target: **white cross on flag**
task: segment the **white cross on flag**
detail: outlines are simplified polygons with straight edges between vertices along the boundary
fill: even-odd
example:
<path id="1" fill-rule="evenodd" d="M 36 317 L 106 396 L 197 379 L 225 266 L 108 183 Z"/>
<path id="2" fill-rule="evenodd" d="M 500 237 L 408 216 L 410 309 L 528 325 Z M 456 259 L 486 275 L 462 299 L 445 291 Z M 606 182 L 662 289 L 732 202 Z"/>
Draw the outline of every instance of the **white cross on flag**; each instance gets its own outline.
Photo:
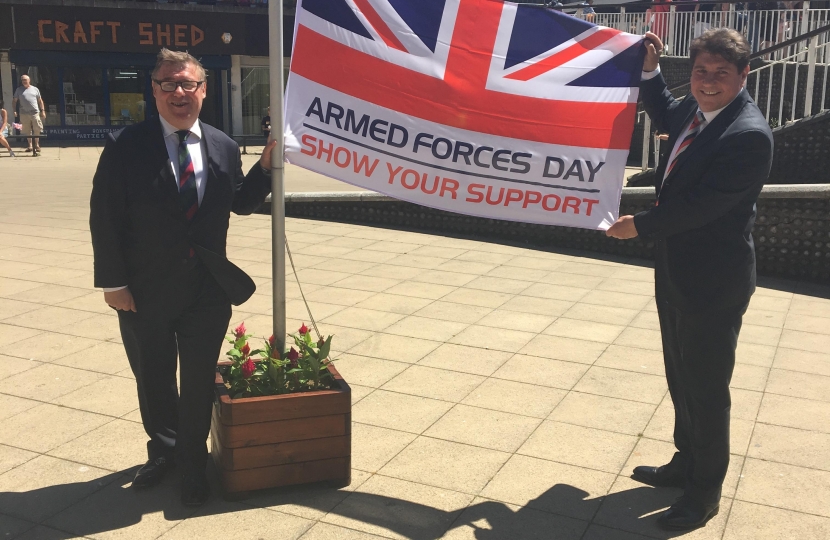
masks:
<path id="1" fill-rule="evenodd" d="M 495 0 L 303 0 L 297 5 L 295 35 L 285 113 L 286 160 L 308 169 L 406 201 L 453 212 L 498 219 L 606 230 L 616 220 L 635 115 L 644 51 L 643 38 L 592 24 L 553 10 Z"/>

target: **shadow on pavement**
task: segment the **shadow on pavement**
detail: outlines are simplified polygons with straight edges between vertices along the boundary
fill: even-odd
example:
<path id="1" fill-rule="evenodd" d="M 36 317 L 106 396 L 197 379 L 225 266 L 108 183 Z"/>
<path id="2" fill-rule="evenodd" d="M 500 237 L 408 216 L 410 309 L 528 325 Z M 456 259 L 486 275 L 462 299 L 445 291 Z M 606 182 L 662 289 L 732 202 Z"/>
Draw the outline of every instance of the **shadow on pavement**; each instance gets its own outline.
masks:
<path id="1" fill-rule="evenodd" d="M 629 536 L 620 530 L 661 538 L 671 538 L 681 535 L 660 531 L 654 524 L 661 511 L 679 495 L 679 490 L 658 489 L 642 486 L 591 499 L 587 492 L 568 484 L 556 484 L 522 508 L 488 500 L 475 500 L 468 506 L 448 511 L 427 505 L 369 492 L 339 490 L 317 485 L 261 491 L 240 502 L 226 501 L 215 495 L 209 503 L 196 510 L 180 505 L 178 483 L 172 480 L 149 490 L 137 491 L 130 487 L 131 477 L 126 470 L 89 481 L 51 486 L 25 492 L 0 492 L 0 512 L 57 529 L 49 538 L 71 538 L 77 535 L 90 536 L 131 527 L 136 529 L 121 532 L 135 538 L 159 536 L 178 522 L 189 517 L 227 514 L 254 508 L 265 508 L 312 519 L 324 519 L 329 523 L 384 536 L 391 535 L 413 540 L 461 539 L 496 540 L 552 540 L 624 538 Z M 280 526 L 275 514 L 274 530 Z M 595 526 L 585 535 L 591 521 Z M 265 535 L 269 525 L 263 523 Z"/>

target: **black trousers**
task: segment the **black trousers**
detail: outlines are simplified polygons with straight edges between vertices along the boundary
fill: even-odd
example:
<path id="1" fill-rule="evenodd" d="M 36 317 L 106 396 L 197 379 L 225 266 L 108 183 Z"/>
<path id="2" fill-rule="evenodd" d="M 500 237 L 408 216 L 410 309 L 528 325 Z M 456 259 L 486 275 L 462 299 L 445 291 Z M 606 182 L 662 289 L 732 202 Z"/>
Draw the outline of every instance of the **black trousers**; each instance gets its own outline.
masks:
<path id="1" fill-rule="evenodd" d="M 137 312 L 118 311 L 121 334 L 126 352 L 136 380 L 142 421 L 149 439 L 147 446 L 149 458 L 174 457 L 183 474 L 198 474 L 204 472 L 208 456 L 206 442 L 210 427 L 215 368 L 231 316 L 231 307 L 226 295 L 202 265 L 192 261 L 179 273 L 163 283 L 156 283 L 135 295 Z M 177 388 L 177 356 L 180 369 L 180 383 Z"/>
<path id="2" fill-rule="evenodd" d="M 675 457 L 685 463 L 687 472 L 687 492 L 691 491 L 705 498 L 718 498 L 729 465 L 730 421 L 731 400 L 729 387 L 735 363 L 735 352 L 742 321 L 747 305 L 701 313 L 684 313 L 661 300 L 658 295 L 658 312 L 661 328 L 666 376 L 675 411 L 674 441 L 679 455 Z"/>

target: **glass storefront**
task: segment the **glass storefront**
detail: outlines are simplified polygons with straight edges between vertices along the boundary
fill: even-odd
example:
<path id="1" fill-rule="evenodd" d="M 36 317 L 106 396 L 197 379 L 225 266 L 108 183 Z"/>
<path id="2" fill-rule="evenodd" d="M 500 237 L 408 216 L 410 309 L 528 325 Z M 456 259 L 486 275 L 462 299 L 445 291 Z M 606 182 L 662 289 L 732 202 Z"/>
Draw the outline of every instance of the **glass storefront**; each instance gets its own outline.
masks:
<path id="1" fill-rule="evenodd" d="M 21 75 L 28 74 L 33 84 L 39 88 L 47 109 L 46 132 L 51 139 L 101 139 L 108 132 L 143 121 L 157 113 L 152 91 L 151 72 L 155 57 L 148 57 L 148 62 L 141 66 L 119 67 L 106 67 L 83 65 L 62 65 L 58 62 L 39 65 L 15 63 L 12 76 L 18 81 Z M 223 100 L 227 95 L 221 87 L 222 70 L 206 68 L 207 78 L 206 83 L 207 92 L 199 119 L 223 130 Z"/>
<path id="2" fill-rule="evenodd" d="M 76 68 L 64 68 L 62 73 L 63 107 L 65 125 L 70 126 L 82 125 L 101 126 L 105 125 L 105 97 L 103 85 L 104 70 L 98 68 L 78 67 Z"/>
<path id="3" fill-rule="evenodd" d="M 243 135 L 262 135 L 261 120 L 268 115 L 267 111 L 270 101 L 269 67 L 241 67 L 242 115 Z"/>
<path id="4" fill-rule="evenodd" d="M 123 125 L 128 125 L 143 121 L 146 115 L 147 102 L 145 98 L 146 84 L 146 74 L 143 70 L 133 69 L 110 69 L 108 73 L 109 101 L 110 105 L 109 110 L 110 124 L 114 126 Z"/>

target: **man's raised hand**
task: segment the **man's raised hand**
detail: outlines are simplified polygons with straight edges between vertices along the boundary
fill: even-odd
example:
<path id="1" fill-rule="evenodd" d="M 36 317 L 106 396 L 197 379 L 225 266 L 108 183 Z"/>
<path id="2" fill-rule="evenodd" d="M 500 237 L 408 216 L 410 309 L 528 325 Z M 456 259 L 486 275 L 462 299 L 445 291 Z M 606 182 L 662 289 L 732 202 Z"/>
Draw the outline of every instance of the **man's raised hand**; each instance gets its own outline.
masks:
<path id="1" fill-rule="evenodd" d="M 663 51 L 663 43 L 657 35 L 651 32 L 646 32 L 645 36 L 646 52 L 643 67 L 643 72 L 650 72 L 655 70 L 658 68 L 660 55 Z"/>

